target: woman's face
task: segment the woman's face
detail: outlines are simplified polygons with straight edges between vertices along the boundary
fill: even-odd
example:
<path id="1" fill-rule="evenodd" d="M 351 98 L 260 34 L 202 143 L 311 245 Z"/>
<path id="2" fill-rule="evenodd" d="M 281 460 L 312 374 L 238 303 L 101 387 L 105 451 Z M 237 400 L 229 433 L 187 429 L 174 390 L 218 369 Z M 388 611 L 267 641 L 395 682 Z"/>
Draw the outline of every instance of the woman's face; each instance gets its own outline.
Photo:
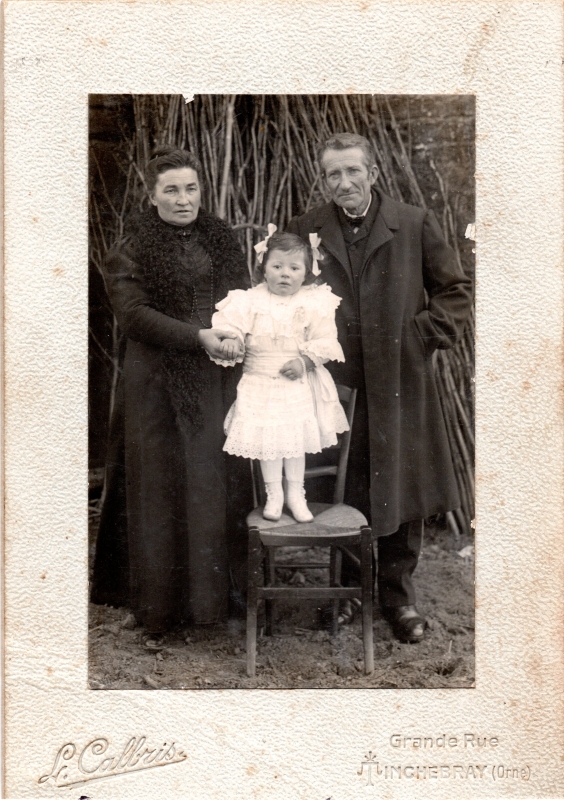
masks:
<path id="1" fill-rule="evenodd" d="M 159 216 L 166 222 L 179 226 L 184 226 L 194 221 L 197 217 L 201 202 L 201 192 L 197 172 L 191 168 L 185 167 L 184 168 L 170 169 L 159 174 L 155 187 L 150 197 L 151 201 L 157 208 Z"/>

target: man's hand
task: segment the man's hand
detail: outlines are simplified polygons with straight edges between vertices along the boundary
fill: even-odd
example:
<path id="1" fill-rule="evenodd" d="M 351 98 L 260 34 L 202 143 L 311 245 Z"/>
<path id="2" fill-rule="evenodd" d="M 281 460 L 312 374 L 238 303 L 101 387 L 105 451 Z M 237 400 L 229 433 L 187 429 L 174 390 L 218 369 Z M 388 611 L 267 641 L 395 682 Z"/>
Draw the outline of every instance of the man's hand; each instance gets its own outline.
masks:
<path id="1" fill-rule="evenodd" d="M 303 376 L 304 371 L 302 361 L 298 357 L 285 363 L 280 370 L 280 374 L 291 380 L 296 380 Z M 315 366 L 312 360 L 307 356 L 303 356 L 303 360 L 306 364 L 306 368 L 311 370 Z"/>
<path id="2" fill-rule="evenodd" d="M 236 340 L 237 356 L 240 351 L 240 346 L 236 334 L 218 329 L 201 329 L 198 333 L 198 341 L 212 358 L 222 359 L 226 358 L 221 350 L 222 340 Z"/>

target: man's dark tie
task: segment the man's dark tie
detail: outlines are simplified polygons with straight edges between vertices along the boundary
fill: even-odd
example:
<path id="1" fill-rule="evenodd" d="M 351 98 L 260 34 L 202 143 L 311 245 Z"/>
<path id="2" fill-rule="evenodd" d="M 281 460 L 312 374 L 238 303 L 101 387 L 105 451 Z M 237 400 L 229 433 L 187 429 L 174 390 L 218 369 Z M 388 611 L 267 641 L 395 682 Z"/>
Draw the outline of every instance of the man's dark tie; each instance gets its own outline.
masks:
<path id="1" fill-rule="evenodd" d="M 365 216 L 353 217 L 349 217 L 347 214 L 347 219 L 350 224 L 353 228 L 359 228 L 362 224 L 365 218 Z"/>

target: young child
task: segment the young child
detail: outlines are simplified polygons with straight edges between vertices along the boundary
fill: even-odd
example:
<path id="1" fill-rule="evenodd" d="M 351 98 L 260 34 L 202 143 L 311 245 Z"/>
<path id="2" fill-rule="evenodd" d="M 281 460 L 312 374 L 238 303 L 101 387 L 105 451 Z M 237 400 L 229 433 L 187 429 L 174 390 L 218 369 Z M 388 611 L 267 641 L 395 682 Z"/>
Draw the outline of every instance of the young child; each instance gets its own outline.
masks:
<path id="1" fill-rule="evenodd" d="M 225 367 L 243 361 L 243 375 L 238 385 L 237 397 L 225 420 L 226 441 L 223 449 L 232 454 L 260 461 L 267 494 L 263 517 L 276 522 L 280 518 L 284 502 L 282 479 L 283 465 L 287 481 L 287 505 L 297 522 L 310 522 L 313 518 L 306 504 L 304 486 L 305 453 L 316 453 L 337 442 L 336 434 L 349 429 L 333 380 L 323 364 L 330 360 L 344 361 L 343 351 L 337 340 L 335 310 L 340 302 L 327 285 L 311 285 L 319 271 L 312 247 L 294 234 L 276 232 L 275 225 L 269 225 L 269 236 L 255 247 L 258 256 L 255 277 L 263 281 L 251 289 L 230 291 L 225 299 L 217 303 L 211 326 L 236 333 L 238 339 L 224 339 L 221 346 L 224 360 L 213 360 Z"/>

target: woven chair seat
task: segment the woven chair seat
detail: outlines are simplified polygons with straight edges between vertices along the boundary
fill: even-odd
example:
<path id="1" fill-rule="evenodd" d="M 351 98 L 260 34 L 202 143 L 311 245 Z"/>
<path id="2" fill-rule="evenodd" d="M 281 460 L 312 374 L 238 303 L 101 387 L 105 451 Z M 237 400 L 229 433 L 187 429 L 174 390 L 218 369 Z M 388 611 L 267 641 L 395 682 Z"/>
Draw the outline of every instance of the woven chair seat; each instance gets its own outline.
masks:
<path id="1" fill-rule="evenodd" d="M 311 503 L 307 505 L 315 519 L 309 523 L 298 523 L 288 513 L 284 513 L 278 522 L 266 520 L 262 517 L 262 507 L 254 509 L 247 517 L 247 524 L 249 528 L 255 527 L 259 529 L 262 543 L 268 546 L 324 546 L 324 539 L 328 547 L 331 543 L 350 544 L 359 536 L 360 528 L 368 524 L 366 519 L 362 513 L 353 507 L 343 504 L 335 505 Z"/>

